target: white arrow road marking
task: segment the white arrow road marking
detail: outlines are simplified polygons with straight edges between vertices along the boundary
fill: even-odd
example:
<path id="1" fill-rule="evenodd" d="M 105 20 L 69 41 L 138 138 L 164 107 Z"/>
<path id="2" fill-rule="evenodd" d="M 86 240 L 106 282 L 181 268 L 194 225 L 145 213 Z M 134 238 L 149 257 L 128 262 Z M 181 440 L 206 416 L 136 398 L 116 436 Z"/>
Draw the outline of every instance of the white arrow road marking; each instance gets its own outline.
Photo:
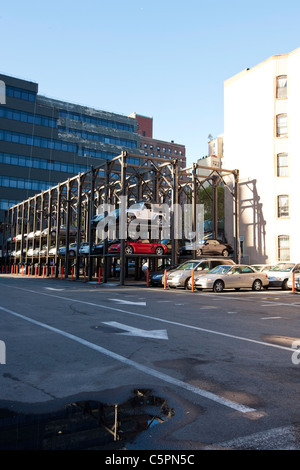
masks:
<path id="1" fill-rule="evenodd" d="M 118 328 L 122 330 L 126 330 L 126 333 L 120 333 L 118 334 L 133 336 L 138 336 L 147 338 L 164 339 L 168 339 L 167 331 L 165 330 L 145 330 L 136 328 L 116 322 L 112 321 L 110 322 L 103 322 L 103 325 L 104 324 Z"/>
<path id="2" fill-rule="evenodd" d="M 146 302 L 136 302 L 130 301 L 119 299 L 108 299 L 110 300 L 122 303 L 122 304 L 133 305 L 142 306 L 146 306 Z"/>

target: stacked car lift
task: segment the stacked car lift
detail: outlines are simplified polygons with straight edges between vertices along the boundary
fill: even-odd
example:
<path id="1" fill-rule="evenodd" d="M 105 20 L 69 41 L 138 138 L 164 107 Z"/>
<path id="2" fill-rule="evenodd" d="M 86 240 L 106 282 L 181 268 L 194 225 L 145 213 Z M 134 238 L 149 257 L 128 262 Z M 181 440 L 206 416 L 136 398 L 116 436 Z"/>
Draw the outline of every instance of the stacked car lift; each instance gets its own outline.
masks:
<path id="1" fill-rule="evenodd" d="M 7 256 L 3 258 L 2 271 L 10 272 L 21 266 L 28 272 L 30 268 L 33 275 L 33 259 L 27 255 L 31 234 L 37 235 L 31 240 L 41 249 L 43 243 L 47 245 L 46 256 L 42 258 L 40 253 L 34 262 L 39 275 L 44 274 L 49 277 L 53 273 L 57 277 L 63 272 L 66 278 L 74 271 L 74 278 L 79 279 L 82 260 L 78 252 L 81 241 L 89 242 L 89 254 L 86 258 L 85 274 L 90 281 L 97 270 L 94 264 L 103 260 L 103 282 L 107 281 L 110 258 L 105 240 L 103 256 L 92 256 L 92 247 L 95 240 L 95 228 L 91 222 L 96 213 L 97 207 L 104 204 L 118 207 L 121 196 L 127 200 L 127 206 L 142 200 L 152 203 L 168 204 L 170 211 L 170 236 L 172 247 L 170 257 L 172 264 L 178 264 L 178 241 L 175 235 L 177 220 L 173 208 L 186 203 L 192 204 L 193 220 L 193 228 L 195 232 L 197 196 L 200 186 L 206 190 L 207 186 L 212 186 L 213 227 L 215 238 L 218 230 L 217 197 L 217 187 L 222 183 L 232 197 L 235 240 L 235 259 L 238 263 L 240 259 L 239 234 L 239 170 L 217 169 L 196 164 L 180 170 L 177 159 L 163 160 L 150 158 L 146 156 L 136 155 L 123 151 L 120 155 L 110 160 L 102 161 L 98 166 L 77 175 L 9 208 L 6 219 L 2 224 L 6 241 L 6 251 L 19 248 L 20 256 Z M 70 240 L 77 241 L 77 254 L 72 265 L 67 248 L 63 258 L 59 258 L 58 251 L 61 241 L 69 248 Z M 121 237 L 120 260 L 120 284 L 124 286 L 126 270 L 125 239 Z M 48 255 L 53 239 L 56 252 L 52 258 Z M 140 159 L 140 165 L 131 163 L 131 157 Z M 71 234 L 74 227 L 78 228 L 74 239 Z M 139 255 L 140 257 L 148 259 L 149 255 Z M 63 225 L 65 228 L 63 234 L 61 229 Z"/>

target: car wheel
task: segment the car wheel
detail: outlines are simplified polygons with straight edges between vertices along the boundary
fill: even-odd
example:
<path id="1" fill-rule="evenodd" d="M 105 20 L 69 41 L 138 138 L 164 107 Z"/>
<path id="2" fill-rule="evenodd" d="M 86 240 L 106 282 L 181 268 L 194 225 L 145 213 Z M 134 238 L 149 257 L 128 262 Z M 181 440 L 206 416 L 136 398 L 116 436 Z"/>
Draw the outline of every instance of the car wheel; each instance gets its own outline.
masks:
<path id="1" fill-rule="evenodd" d="M 257 279 L 253 282 L 252 289 L 254 291 L 260 291 L 262 288 L 262 282 L 258 279 Z"/>
<path id="2" fill-rule="evenodd" d="M 71 256 L 75 256 L 75 251 L 71 250 L 69 252 L 70 257 Z"/>
<path id="3" fill-rule="evenodd" d="M 229 255 L 229 253 L 227 249 L 224 249 L 222 253 L 222 254 L 224 257 L 228 257 Z"/>
<path id="4" fill-rule="evenodd" d="M 191 277 L 189 277 L 185 282 L 185 289 L 190 290 L 192 289 L 191 283 L 190 280 L 191 282 Z"/>
<path id="5" fill-rule="evenodd" d="M 287 286 L 288 281 L 289 280 L 285 279 L 282 284 L 282 289 L 285 290 L 289 290 L 288 285 Z"/>
<path id="6" fill-rule="evenodd" d="M 155 251 L 155 254 L 160 256 L 163 255 L 164 251 L 162 247 L 157 247 Z"/>
<path id="7" fill-rule="evenodd" d="M 130 245 L 129 245 L 125 247 L 125 253 L 128 254 L 133 254 L 134 251 L 132 246 Z"/>
<path id="8" fill-rule="evenodd" d="M 218 280 L 216 281 L 215 282 L 213 287 L 213 291 L 219 293 L 223 291 L 224 289 L 224 282 L 222 280 Z"/>
<path id="9" fill-rule="evenodd" d="M 136 217 L 132 215 L 128 215 L 127 218 L 127 222 L 129 223 L 135 219 Z"/>

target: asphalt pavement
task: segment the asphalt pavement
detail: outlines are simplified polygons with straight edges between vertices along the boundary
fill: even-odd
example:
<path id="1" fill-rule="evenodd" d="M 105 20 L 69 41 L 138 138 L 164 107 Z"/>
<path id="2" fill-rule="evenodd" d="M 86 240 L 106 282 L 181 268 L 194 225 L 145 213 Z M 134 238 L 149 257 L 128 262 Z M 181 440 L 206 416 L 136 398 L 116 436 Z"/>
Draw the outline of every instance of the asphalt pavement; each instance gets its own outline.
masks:
<path id="1" fill-rule="evenodd" d="M 117 283 L 102 284 L 58 279 L 31 278 L 19 275 L 0 275 L 0 387 L 1 429 L 6 437 L 1 448 L 16 448 L 35 445 L 26 443 L 26 432 L 18 439 L 12 428 L 5 429 L 17 419 L 19 428 L 26 417 L 47 415 L 49 422 L 51 415 L 75 406 L 78 412 L 82 403 L 102 414 L 112 416 L 108 421 L 102 420 L 103 442 L 89 440 L 89 448 L 139 450 L 189 451 L 208 450 L 300 450 L 299 438 L 300 408 L 297 394 L 299 387 L 299 364 L 297 348 L 299 343 L 300 294 L 274 289 L 258 292 L 249 291 L 199 292 L 148 287 L 143 283 L 121 286 Z M 39 435 L 39 446 L 57 448 L 84 447 L 84 439 L 77 436 L 86 418 L 86 413 L 77 420 L 76 432 L 60 433 L 60 440 Z M 121 427 L 127 422 L 127 431 Z M 126 409 L 126 417 L 120 418 Z"/>

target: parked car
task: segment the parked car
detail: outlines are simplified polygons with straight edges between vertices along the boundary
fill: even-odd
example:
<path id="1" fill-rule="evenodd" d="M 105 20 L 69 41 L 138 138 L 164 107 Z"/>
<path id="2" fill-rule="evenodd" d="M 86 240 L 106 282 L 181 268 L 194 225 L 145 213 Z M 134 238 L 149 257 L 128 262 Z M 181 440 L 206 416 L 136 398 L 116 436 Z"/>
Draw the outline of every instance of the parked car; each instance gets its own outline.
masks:
<path id="1" fill-rule="evenodd" d="M 167 253 L 167 247 L 161 243 L 153 242 L 154 243 L 144 240 L 139 240 L 135 242 L 125 242 L 125 253 L 129 255 L 132 254 L 155 254 L 160 256 Z M 120 242 L 116 244 L 112 244 L 107 251 L 111 254 L 120 252 L 121 243 Z"/>
<path id="2" fill-rule="evenodd" d="M 39 248 L 34 248 L 32 247 L 28 249 L 27 254 L 28 257 L 37 256 L 39 255 L 39 250 L 40 252 Z"/>
<path id="3" fill-rule="evenodd" d="M 92 250 L 92 255 L 102 255 L 104 251 L 104 241 L 100 241 L 102 242 L 93 245 Z M 119 244 L 120 243 L 119 240 L 108 240 L 107 242 L 108 250 L 111 245 Z"/>
<path id="4" fill-rule="evenodd" d="M 171 265 L 169 266 L 160 266 L 158 269 L 158 271 L 149 272 L 149 281 L 151 285 L 151 286 L 156 287 L 156 286 L 159 287 L 163 286 L 164 282 L 164 278 L 165 270 L 168 272 L 177 268 L 179 266 L 177 265 Z"/>
<path id="5" fill-rule="evenodd" d="M 173 288 L 183 287 L 189 290 L 189 284 L 192 273 L 194 270 L 194 277 L 204 270 L 208 271 L 214 267 L 216 263 L 220 264 L 220 260 L 216 259 L 204 259 L 200 260 L 190 260 L 185 262 L 180 265 L 174 270 L 170 271 L 167 276 L 167 286 Z M 233 260 L 227 260 L 229 267 L 235 264 Z M 162 277 L 162 283 L 164 283 L 164 279 Z"/>
<path id="6" fill-rule="evenodd" d="M 270 270 L 273 266 L 274 268 L 274 264 L 255 264 L 250 266 L 252 267 L 257 271 L 261 272 Z"/>
<path id="7" fill-rule="evenodd" d="M 292 274 L 290 275 L 288 279 L 287 286 L 288 289 L 292 289 L 293 287 L 293 274 L 294 272 L 294 286 L 296 291 L 300 291 L 300 272 L 299 263 L 295 268 Z"/>
<path id="8" fill-rule="evenodd" d="M 201 276 L 199 276 L 195 282 L 196 289 L 211 289 L 215 292 L 219 293 L 226 289 L 233 289 L 238 290 L 242 288 L 250 288 L 255 291 L 260 291 L 263 287 L 265 288 L 269 286 L 268 274 L 259 272 L 250 266 L 246 265 L 236 265 L 232 266 L 228 265 L 219 265 L 207 273 Z"/>
<path id="9" fill-rule="evenodd" d="M 55 256 L 56 256 L 57 252 L 57 250 L 56 246 L 52 246 L 49 250 L 48 256 L 50 257 Z"/>
<path id="10" fill-rule="evenodd" d="M 133 274 L 135 273 L 136 265 L 135 261 L 130 261 L 129 259 L 127 266 L 128 270 L 128 274 Z M 120 274 L 120 265 L 118 264 L 115 268 L 115 272 L 116 276 L 119 276 Z"/>
<path id="11" fill-rule="evenodd" d="M 217 259 L 209 258 L 205 260 L 202 260 L 197 270 L 197 273 L 195 277 L 194 275 L 194 287 L 195 285 L 195 281 L 201 276 L 207 273 L 216 267 L 220 265 L 227 265 L 231 266 L 236 264 L 233 260 L 229 259 L 223 260 L 225 259 Z M 187 284 L 187 289 L 191 290 L 192 288 L 192 277 L 190 277 Z"/>
<path id="12" fill-rule="evenodd" d="M 163 205 L 159 204 L 152 204 L 148 202 L 141 201 L 130 206 L 127 210 L 127 222 L 130 222 L 131 220 L 138 219 L 142 221 L 150 221 L 156 224 L 160 225 L 165 224 L 169 224 L 169 215 L 160 210 L 163 209 Z"/>
<path id="13" fill-rule="evenodd" d="M 206 255 L 212 256 L 221 255 L 225 257 L 226 257 L 233 253 L 234 251 L 232 245 L 223 242 L 215 239 L 209 239 L 204 242 L 204 243 L 196 252 L 197 256 Z"/>
<path id="14" fill-rule="evenodd" d="M 119 220 L 120 213 L 120 209 L 116 209 L 113 211 L 108 213 L 106 217 L 106 220 L 108 224 L 116 224 Z M 105 213 L 99 213 L 101 214 L 96 214 L 91 221 L 92 227 L 95 228 L 96 228 L 98 223 L 102 221 L 105 217 Z"/>
<path id="15" fill-rule="evenodd" d="M 33 248 L 31 248 L 33 247 L 29 248 L 27 252 L 27 256 L 33 256 Z"/>
<path id="16" fill-rule="evenodd" d="M 40 251 L 40 256 L 47 256 L 47 245 L 43 245 L 41 250 Z"/>
<path id="17" fill-rule="evenodd" d="M 77 243 L 72 243 L 69 245 L 68 254 L 70 256 L 76 256 L 77 252 Z M 63 246 L 59 248 L 58 252 L 58 256 L 65 256 L 66 254 L 66 248 L 67 247 Z"/>
<path id="18" fill-rule="evenodd" d="M 187 241 L 183 241 L 180 243 L 179 252 L 181 256 L 187 256 L 192 255 L 196 250 L 196 255 L 198 256 L 200 255 L 200 251 L 202 247 L 205 242 L 205 240 L 201 240 L 194 242 L 194 243 L 189 240 L 185 240 Z"/>
<path id="19" fill-rule="evenodd" d="M 284 290 L 289 289 L 289 284 L 291 287 L 292 277 L 292 272 L 299 272 L 300 264 L 293 263 L 287 262 L 282 262 L 277 264 L 272 268 L 268 271 L 266 271 L 268 276 L 269 282 L 269 287 L 280 287 Z M 288 282 L 290 278 L 290 283 Z"/>
<path id="20" fill-rule="evenodd" d="M 89 253 L 89 244 L 90 246 L 89 242 L 83 242 L 80 244 L 79 251 L 79 255 L 88 255 Z"/>
<path id="21" fill-rule="evenodd" d="M 67 227 L 66 225 L 61 225 L 59 229 L 59 234 L 63 236 L 66 235 Z M 77 227 L 71 226 L 69 228 L 69 235 L 76 235 L 77 233 Z M 54 235 L 56 234 L 56 227 L 52 227 L 51 230 L 51 234 Z M 81 233 L 84 233 L 84 231 L 85 230 L 81 229 Z"/>

